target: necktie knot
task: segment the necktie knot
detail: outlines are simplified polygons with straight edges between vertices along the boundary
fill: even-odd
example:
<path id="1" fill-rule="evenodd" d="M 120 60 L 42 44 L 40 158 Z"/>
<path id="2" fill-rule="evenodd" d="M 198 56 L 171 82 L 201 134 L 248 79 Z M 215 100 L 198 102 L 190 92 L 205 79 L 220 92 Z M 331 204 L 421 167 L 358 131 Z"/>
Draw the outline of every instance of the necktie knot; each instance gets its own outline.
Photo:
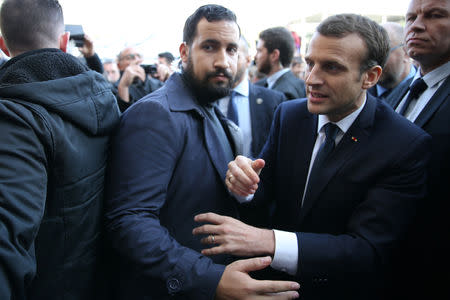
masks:
<path id="1" fill-rule="evenodd" d="M 326 141 L 333 141 L 333 143 L 334 143 L 336 136 L 340 129 L 339 128 L 336 124 L 329 122 L 324 127 L 325 134 L 326 138 Z"/>
<path id="2" fill-rule="evenodd" d="M 401 115 L 405 115 L 406 111 L 410 104 L 413 99 L 417 99 L 427 88 L 427 84 L 425 82 L 422 78 L 417 78 L 411 85 L 410 87 L 409 94 L 402 107 L 399 112 Z"/>
<path id="3" fill-rule="evenodd" d="M 427 85 L 423 79 L 421 78 L 417 78 L 412 84 L 410 88 L 410 93 L 412 98 L 413 96 L 413 99 L 417 98 L 427 89 Z"/>

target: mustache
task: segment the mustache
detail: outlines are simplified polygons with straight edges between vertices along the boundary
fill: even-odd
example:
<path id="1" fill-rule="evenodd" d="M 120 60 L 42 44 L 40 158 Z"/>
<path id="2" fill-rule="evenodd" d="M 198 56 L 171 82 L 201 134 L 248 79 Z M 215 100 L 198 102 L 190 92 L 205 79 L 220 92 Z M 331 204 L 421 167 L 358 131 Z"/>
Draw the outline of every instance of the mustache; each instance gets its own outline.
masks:
<path id="1" fill-rule="evenodd" d="M 233 80 L 233 77 L 231 73 L 225 69 L 216 69 L 216 71 L 211 72 L 207 72 L 205 78 L 205 79 L 209 79 L 216 76 L 223 76 L 229 79 L 230 81 Z"/>

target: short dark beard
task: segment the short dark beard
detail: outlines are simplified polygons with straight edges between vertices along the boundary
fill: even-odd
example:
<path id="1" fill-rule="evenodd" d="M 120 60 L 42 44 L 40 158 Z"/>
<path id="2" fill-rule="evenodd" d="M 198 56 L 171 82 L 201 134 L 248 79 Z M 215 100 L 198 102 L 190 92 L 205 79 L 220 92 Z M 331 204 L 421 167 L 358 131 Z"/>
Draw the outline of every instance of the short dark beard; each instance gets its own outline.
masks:
<path id="1" fill-rule="evenodd" d="M 231 89 L 234 82 L 233 77 L 227 70 L 223 69 L 216 68 L 216 71 L 206 73 L 205 78 L 201 80 L 196 77 L 194 73 L 192 60 L 189 55 L 187 65 L 183 68 L 182 77 L 186 84 L 190 87 L 198 102 L 202 105 L 210 104 L 230 94 Z M 217 75 L 221 74 L 229 79 L 228 84 L 221 86 L 216 86 L 210 83 L 209 83 L 208 79 Z"/>
<path id="2" fill-rule="evenodd" d="M 258 67 L 258 71 L 261 73 L 266 74 L 266 75 L 270 73 L 271 69 L 271 66 L 268 58 L 265 59 L 265 60 L 261 62 L 261 63 Z"/>

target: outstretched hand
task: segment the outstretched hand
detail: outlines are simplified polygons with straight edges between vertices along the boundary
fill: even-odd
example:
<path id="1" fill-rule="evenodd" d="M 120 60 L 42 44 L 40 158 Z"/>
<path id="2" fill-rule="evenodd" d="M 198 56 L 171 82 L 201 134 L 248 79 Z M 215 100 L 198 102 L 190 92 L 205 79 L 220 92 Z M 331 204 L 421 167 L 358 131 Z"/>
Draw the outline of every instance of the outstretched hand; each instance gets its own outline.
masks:
<path id="1" fill-rule="evenodd" d="M 251 226 L 231 217 L 219 215 L 214 213 L 205 213 L 194 216 L 194 220 L 198 223 L 207 223 L 193 229 L 193 235 L 206 235 L 201 241 L 204 244 L 213 246 L 214 247 L 202 250 L 202 254 L 206 255 L 229 254 L 246 257 L 255 256 L 269 255 L 273 256 L 275 249 L 275 239 L 273 231 L 268 229 L 262 229 Z"/>
<path id="2" fill-rule="evenodd" d="M 228 170 L 226 176 L 225 182 L 229 190 L 236 195 L 243 196 L 247 196 L 255 193 L 258 187 L 259 180 L 259 175 L 261 171 L 265 164 L 264 160 L 260 159 L 252 160 L 244 156 L 237 156 L 235 160 L 230 162 L 228 165 Z"/>
<path id="3" fill-rule="evenodd" d="M 282 300 L 295 299 L 299 297 L 298 289 L 301 287 L 297 282 L 283 281 L 255 280 L 249 276 L 249 272 L 263 269 L 270 265 L 271 261 L 271 257 L 260 257 L 258 258 L 254 258 L 236 261 L 226 267 L 221 279 L 216 290 L 216 300 L 229 300 L 233 299 L 252 300 L 267 299 Z"/>

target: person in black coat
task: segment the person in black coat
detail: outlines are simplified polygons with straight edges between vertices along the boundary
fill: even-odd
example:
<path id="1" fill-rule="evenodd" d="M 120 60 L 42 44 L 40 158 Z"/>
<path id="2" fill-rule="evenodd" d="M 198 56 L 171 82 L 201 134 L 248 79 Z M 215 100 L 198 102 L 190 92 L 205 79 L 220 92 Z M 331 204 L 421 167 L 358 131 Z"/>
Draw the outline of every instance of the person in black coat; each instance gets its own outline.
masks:
<path id="1" fill-rule="evenodd" d="M 107 157 L 109 150 L 109 137 L 119 120 L 119 112 L 115 98 L 102 75 L 87 68 L 78 58 L 65 53 L 68 37 L 64 30 L 62 8 L 56 0 L 4 0 L 0 12 L 2 36 L 0 40 L 1 49 L 11 57 L 0 69 L 0 299 L 56 299 L 79 300 L 107 299 L 104 281 L 106 275 L 101 267 L 103 230 L 102 222 L 104 182 Z"/>

